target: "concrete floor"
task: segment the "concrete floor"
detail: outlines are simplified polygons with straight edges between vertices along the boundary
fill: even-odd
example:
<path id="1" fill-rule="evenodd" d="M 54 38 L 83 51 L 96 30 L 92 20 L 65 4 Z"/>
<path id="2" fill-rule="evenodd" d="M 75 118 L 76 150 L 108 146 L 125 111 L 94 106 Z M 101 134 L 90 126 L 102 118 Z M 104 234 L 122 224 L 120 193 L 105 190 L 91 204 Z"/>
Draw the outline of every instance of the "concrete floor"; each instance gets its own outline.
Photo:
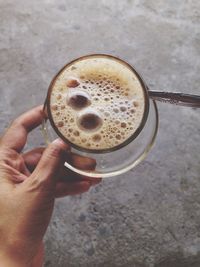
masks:
<path id="1" fill-rule="evenodd" d="M 0 128 L 2 132 L 12 119 L 29 108 L 43 102 L 50 82 L 55 73 L 66 63 L 73 58 L 90 53 L 107 53 L 119 56 L 135 66 L 143 76 L 150 88 L 200 94 L 200 0 L 118 0 L 87 0 L 83 1 L 79 0 L 41 0 L 28 1 L 0 0 L 0 91 L 1 95 L 0 106 Z M 200 267 L 200 110 L 174 106 L 167 104 L 159 104 L 160 121 L 159 132 L 155 146 L 145 161 L 132 171 L 119 177 L 107 179 L 84 195 L 57 200 L 55 211 L 46 238 L 46 247 L 47 251 L 45 267 L 110 267 L 114 266 L 133 267 Z M 27 149 L 44 144 L 40 129 L 31 133 Z"/>

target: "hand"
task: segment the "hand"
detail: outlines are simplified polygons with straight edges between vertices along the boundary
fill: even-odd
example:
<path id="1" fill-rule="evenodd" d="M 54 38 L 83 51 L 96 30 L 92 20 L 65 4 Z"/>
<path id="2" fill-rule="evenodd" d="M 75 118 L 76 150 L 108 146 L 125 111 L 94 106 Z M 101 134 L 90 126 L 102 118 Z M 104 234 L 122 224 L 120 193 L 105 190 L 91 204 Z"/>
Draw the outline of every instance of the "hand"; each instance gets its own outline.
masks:
<path id="1" fill-rule="evenodd" d="M 42 241 L 50 220 L 52 214 L 55 198 L 67 195 L 71 195 L 85 192 L 93 185 L 101 181 L 98 179 L 93 179 L 77 175 L 65 168 L 63 164 L 66 157 L 70 158 L 74 166 L 84 169 L 94 169 L 96 164 L 93 159 L 81 157 L 70 152 L 70 147 L 59 139 L 50 144 L 46 149 L 42 148 L 37 148 L 27 153 L 21 153 L 26 142 L 28 133 L 42 122 L 43 117 L 42 106 L 33 109 L 22 115 L 14 121 L 4 135 L 0 140 L 0 238 L 0 262 L 4 267 L 27 266 L 41 266 L 43 259 L 43 248 Z"/>

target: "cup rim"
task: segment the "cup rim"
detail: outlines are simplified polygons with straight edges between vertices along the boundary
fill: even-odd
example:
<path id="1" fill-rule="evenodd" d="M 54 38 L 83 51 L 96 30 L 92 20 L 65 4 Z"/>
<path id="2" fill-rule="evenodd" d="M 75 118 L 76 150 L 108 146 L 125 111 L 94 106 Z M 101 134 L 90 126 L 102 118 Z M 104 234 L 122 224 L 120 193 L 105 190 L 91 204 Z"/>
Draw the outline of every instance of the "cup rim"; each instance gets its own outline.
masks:
<path id="1" fill-rule="evenodd" d="M 144 81 L 141 76 L 135 68 L 131 65 L 125 61 L 118 57 L 106 54 L 87 54 L 89 55 L 82 56 L 71 61 L 62 67 L 54 77 L 51 82 L 48 88 L 47 96 L 45 101 L 44 108 L 47 109 L 47 115 L 51 125 L 54 130 L 59 137 L 66 143 L 77 150 L 80 151 L 88 153 L 98 154 L 109 153 L 117 150 L 127 145 L 131 142 L 137 137 L 144 127 L 148 117 L 149 111 L 149 102 L 148 89 Z M 52 90 L 57 79 L 62 72 L 67 68 L 74 64 L 75 62 L 89 58 L 94 58 L 99 57 L 108 58 L 117 61 L 122 64 L 129 68 L 136 76 L 138 79 L 141 85 L 143 90 L 145 103 L 144 106 L 144 111 L 142 119 L 138 127 L 134 133 L 127 139 L 122 143 L 111 148 L 101 149 L 91 149 L 82 147 L 75 144 L 71 142 L 59 131 L 54 122 L 51 111 L 50 104 L 50 99 Z"/>

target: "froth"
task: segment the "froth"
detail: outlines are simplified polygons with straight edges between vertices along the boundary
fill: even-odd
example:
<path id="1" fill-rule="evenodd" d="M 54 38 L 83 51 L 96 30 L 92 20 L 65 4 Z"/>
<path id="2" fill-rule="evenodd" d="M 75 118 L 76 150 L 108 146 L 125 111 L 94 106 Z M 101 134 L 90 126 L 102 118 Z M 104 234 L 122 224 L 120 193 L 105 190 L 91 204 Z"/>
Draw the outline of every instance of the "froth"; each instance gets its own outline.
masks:
<path id="1" fill-rule="evenodd" d="M 76 61 L 66 67 L 60 74 L 55 81 L 50 96 L 50 106 L 52 118 L 57 128 L 64 137 L 72 143 L 84 148 L 96 150 L 103 149 L 109 149 L 119 145 L 126 141 L 129 137 L 133 135 L 140 125 L 144 114 L 144 106 L 145 100 L 143 88 L 139 80 L 132 70 L 119 61 L 108 58 L 103 57 L 91 57 Z"/>

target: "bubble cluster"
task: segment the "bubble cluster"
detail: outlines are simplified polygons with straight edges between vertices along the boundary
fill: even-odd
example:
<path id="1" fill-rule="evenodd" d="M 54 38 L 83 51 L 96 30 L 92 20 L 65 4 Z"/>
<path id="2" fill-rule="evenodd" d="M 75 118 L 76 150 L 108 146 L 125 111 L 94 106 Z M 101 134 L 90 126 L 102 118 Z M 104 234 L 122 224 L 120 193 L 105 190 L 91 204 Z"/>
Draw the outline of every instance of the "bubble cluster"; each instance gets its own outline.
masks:
<path id="1" fill-rule="evenodd" d="M 54 123 L 63 136 L 72 143 L 84 148 L 95 149 L 109 149 L 119 145 L 126 141 L 138 128 L 142 120 L 144 112 L 144 94 L 143 89 L 137 77 L 128 67 L 117 61 L 110 59 L 101 57 L 93 58 L 92 57 L 81 60 L 75 62 L 71 65 L 65 68 L 57 78 L 51 91 L 50 102 L 51 113 Z"/>

